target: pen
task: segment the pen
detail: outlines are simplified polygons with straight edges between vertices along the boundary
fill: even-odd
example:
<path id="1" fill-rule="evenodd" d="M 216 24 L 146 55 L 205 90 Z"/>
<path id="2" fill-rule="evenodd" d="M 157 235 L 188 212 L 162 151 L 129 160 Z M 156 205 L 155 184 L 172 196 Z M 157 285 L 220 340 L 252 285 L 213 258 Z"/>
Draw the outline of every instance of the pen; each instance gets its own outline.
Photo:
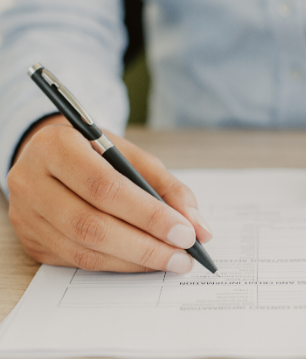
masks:
<path id="1" fill-rule="evenodd" d="M 128 178 L 134 183 L 160 201 L 165 202 L 119 151 L 103 132 L 96 126 L 85 110 L 67 88 L 62 85 L 56 77 L 39 63 L 38 63 L 28 69 L 28 74 L 31 78 L 66 118 L 76 130 L 78 130 L 84 137 L 90 141 L 94 149 L 114 167 L 119 172 Z M 215 264 L 207 252 L 196 238 L 195 244 L 190 248 L 186 250 L 190 255 L 211 272 L 219 276 L 218 270 Z"/>

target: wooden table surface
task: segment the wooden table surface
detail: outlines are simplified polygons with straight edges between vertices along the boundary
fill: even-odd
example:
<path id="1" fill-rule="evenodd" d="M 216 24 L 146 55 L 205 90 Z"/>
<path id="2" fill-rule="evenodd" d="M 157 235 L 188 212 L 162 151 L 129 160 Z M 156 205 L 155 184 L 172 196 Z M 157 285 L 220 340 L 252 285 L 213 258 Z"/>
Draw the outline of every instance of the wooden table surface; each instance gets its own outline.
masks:
<path id="1" fill-rule="evenodd" d="M 126 137 L 135 144 L 159 157 L 168 168 L 232 168 L 261 167 L 283 167 L 306 168 L 306 131 L 227 131 L 194 131 L 156 132 L 147 130 L 143 128 L 135 127 L 127 130 Z M 0 192 L 0 322 L 6 317 L 20 299 L 39 267 L 39 264 L 27 256 L 17 238 L 7 216 L 8 204 Z"/>

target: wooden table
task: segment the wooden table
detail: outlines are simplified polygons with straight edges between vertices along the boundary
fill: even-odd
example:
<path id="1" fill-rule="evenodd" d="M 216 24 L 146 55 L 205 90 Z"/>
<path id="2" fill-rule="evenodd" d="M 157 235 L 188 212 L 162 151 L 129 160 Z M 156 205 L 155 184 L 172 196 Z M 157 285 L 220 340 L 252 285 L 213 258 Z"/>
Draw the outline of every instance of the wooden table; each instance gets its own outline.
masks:
<path id="1" fill-rule="evenodd" d="M 137 145 L 159 157 L 168 168 L 232 168 L 255 167 L 287 167 L 306 168 L 306 131 L 230 131 L 187 131 L 165 132 L 155 132 L 136 127 L 127 129 L 126 137 Z M 28 257 L 24 252 L 7 217 L 8 205 L 1 193 L 0 195 L 0 323 L 10 311 L 11 311 L 23 294 L 39 267 L 38 263 Z"/>

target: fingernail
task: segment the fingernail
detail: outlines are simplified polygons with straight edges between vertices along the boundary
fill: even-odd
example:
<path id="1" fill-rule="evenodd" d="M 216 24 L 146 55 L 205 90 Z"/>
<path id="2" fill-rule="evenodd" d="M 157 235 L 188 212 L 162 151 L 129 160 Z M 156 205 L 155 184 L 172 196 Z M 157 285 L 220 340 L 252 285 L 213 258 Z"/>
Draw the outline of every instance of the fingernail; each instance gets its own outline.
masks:
<path id="1" fill-rule="evenodd" d="M 198 239 L 201 243 L 205 243 L 212 239 L 212 236 L 213 238 L 212 232 L 208 224 L 197 209 L 193 208 L 192 207 L 189 211 L 189 212 L 196 222 L 202 231 L 197 231 Z"/>
<path id="2" fill-rule="evenodd" d="M 170 242 L 176 246 L 184 249 L 189 248 L 195 243 L 196 238 L 194 229 L 191 227 L 186 226 L 182 224 L 176 224 L 176 225 L 172 227 L 172 228 L 168 234 L 167 238 L 169 242 Z"/>
<path id="3" fill-rule="evenodd" d="M 193 269 L 194 262 L 193 258 L 186 254 L 178 252 L 180 253 L 178 253 L 173 254 L 173 255 L 170 259 L 167 265 L 166 270 L 177 274 L 185 274 L 189 272 Z"/>

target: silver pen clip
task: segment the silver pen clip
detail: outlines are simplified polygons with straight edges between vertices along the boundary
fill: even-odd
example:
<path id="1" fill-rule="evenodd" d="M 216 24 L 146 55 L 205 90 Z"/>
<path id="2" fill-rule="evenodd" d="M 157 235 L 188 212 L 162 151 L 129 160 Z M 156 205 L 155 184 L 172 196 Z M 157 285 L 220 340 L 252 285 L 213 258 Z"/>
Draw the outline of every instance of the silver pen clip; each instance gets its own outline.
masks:
<path id="1" fill-rule="evenodd" d="M 41 69 L 41 75 L 44 80 L 50 87 L 55 86 L 57 90 L 70 104 L 78 113 L 83 121 L 89 125 L 94 125 L 93 127 L 96 127 L 92 120 L 85 110 L 67 88 L 63 86 L 57 78 L 49 71 L 43 67 L 40 63 L 37 63 L 28 69 L 28 74 L 31 78 L 37 70 Z M 94 149 L 101 155 L 110 148 L 114 146 L 114 145 L 104 133 L 100 130 L 101 134 L 99 138 L 90 141 L 92 144 Z"/>
<path id="2" fill-rule="evenodd" d="M 83 121 L 90 125 L 93 125 L 94 123 L 90 117 L 85 110 L 77 100 L 66 87 L 61 84 L 60 82 L 51 72 L 44 68 L 42 71 L 42 76 L 44 79 L 50 86 L 55 85 L 57 89 L 61 94 L 73 107 L 80 115 Z"/>

